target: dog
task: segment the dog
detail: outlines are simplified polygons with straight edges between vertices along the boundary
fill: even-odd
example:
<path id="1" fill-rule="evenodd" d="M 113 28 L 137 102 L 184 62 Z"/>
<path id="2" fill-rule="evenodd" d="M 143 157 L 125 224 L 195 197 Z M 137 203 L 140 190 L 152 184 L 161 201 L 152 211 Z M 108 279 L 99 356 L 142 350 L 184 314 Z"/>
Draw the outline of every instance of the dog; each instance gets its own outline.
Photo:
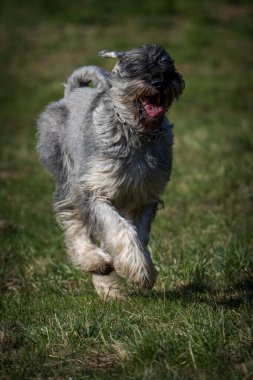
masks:
<path id="1" fill-rule="evenodd" d="M 92 281 L 96 291 L 102 297 L 122 297 L 121 277 L 141 287 L 151 289 L 155 283 L 157 271 L 152 261 L 148 248 L 150 228 L 160 202 L 160 197 L 170 177 L 172 164 L 172 146 L 173 142 L 172 127 L 165 114 L 175 99 L 180 96 L 184 88 L 184 81 L 167 52 L 159 44 L 141 46 L 128 51 L 117 52 L 104 50 L 98 54 L 102 57 L 114 58 L 118 60 L 110 75 L 105 69 L 94 66 L 81 67 L 73 72 L 65 86 L 64 98 L 47 106 L 38 119 L 38 152 L 41 161 L 54 177 L 56 188 L 54 198 L 54 206 L 57 217 L 65 233 L 67 251 L 73 263 L 79 266 L 82 271 L 92 274 Z"/>

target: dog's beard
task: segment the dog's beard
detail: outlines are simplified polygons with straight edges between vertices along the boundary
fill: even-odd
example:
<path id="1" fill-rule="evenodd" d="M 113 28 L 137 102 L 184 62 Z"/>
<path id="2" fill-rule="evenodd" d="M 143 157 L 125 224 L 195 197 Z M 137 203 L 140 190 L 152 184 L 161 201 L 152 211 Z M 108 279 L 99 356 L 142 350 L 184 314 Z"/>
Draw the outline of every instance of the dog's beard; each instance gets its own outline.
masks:
<path id="1" fill-rule="evenodd" d="M 116 86 L 115 94 L 121 105 L 121 109 L 127 110 L 129 115 L 131 115 L 133 121 L 132 125 L 142 132 L 151 132 L 159 127 L 161 124 L 166 112 L 173 101 L 173 94 L 169 88 L 159 91 L 152 86 L 148 85 L 142 81 L 133 81 Z"/>

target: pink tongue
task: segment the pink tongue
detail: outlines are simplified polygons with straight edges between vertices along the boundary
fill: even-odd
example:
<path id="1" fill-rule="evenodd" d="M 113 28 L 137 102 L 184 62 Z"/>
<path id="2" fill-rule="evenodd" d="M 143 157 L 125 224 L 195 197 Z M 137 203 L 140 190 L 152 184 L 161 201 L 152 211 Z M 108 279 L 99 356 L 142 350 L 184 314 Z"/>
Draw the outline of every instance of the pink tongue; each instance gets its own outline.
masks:
<path id="1" fill-rule="evenodd" d="M 144 106 L 145 110 L 148 115 L 148 116 L 153 117 L 158 117 L 162 114 L 164 113 L 164 107 L 162 106 L 156 106 L 152 104 L 148 103 L 146 104 L 144 104 Z"/>

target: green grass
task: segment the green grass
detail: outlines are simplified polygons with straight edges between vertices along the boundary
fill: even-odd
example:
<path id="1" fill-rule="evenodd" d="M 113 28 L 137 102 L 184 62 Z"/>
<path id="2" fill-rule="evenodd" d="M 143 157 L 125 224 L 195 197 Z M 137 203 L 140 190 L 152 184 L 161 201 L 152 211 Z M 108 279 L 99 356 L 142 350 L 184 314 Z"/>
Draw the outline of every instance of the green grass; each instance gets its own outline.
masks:
<path id="1" fill-rule="evenodd" d="M 135 0 L 119 1 L 23 1 L 3 0 L 0 5 L 0 98 L 1 102 L 0 169 L 0 268 L 1 290 L 0 311 L 0 377 L 4 379 L 54 378 L 59 379 L 235 379 L 249 379 L 253 377 L 253 267 L 252 237 L 253 217 L 253 163 L 252 100 L 253 94 L 252 53 L 252 6 L 250 1 L 142 1 L 137 7 Z M 94 294 L 89 277 L 72 267 L 65 252 L 62 234 L 55 221 L 51 205 L 53 182 L 38 161 L 35 149 L 36 117 L 46 104 L 61 97 L 63 93 L 62 83 L 76 67 L 87 64 L 97 64 L 111 70 L 112 60 L 102 60 L 95 54 L 102 49 L 123 49 L 154 41 L 164 45 L 174 58 L 186 81 L 186 92 L 170 112 L 170 118 L 175 124 L 174 168 L 171 181 L 164 195 L 165 208 L 160 210 L 153 226 L 150 246 L 155 262 L 161 268 L 156 288 L 148 293 L 131 287 L 131 297 L 125 301 L 102 301 Z"/>

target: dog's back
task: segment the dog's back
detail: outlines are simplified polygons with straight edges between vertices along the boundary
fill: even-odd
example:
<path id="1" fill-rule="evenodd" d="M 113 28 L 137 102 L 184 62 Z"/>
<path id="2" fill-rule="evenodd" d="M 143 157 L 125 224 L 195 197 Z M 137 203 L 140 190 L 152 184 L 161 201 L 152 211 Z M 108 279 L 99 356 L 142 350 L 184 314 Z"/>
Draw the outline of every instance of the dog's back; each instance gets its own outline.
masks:
<path id="1" fill-rule="evenodd" d="M 38 144 L 37 146 L 40 159 L 49 171 L 54 177 L 58 185 L 63 184 L 66 180 L 67 175 L 65 165 L 67 151 L 75 151 L 82 142 L 82 133 L 80 129 L 83 125 L 83 119 L 87 113 L 96 98 L 110 87 L 110 77 L 108 72 L 96 66 L 86 66 L 75 70 L 69 78 L 65 86 L 64 97 L 61 101 L 50 103 L 38 118 Z M 92 84 L 95 87 L 88 87 Z M 69 133 L 69 128 L 72 131 Z"/>

